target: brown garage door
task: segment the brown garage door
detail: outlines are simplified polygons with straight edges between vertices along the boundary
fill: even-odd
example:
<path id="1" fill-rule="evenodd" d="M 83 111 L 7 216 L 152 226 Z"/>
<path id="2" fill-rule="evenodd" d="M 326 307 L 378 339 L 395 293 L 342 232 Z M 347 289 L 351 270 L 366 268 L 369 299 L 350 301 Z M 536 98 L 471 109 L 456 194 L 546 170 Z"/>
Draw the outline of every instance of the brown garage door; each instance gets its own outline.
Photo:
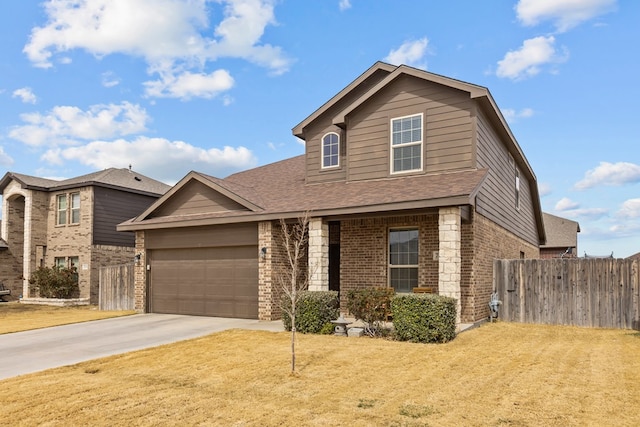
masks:
<path id="1" fill-rule="evenodd" d="M 150 311 L 158 313 L 164 313 L 247 318 L 258 319 L 258 251 L 255 245 L 205 248 L 155 249 L 150 252 Z"/>

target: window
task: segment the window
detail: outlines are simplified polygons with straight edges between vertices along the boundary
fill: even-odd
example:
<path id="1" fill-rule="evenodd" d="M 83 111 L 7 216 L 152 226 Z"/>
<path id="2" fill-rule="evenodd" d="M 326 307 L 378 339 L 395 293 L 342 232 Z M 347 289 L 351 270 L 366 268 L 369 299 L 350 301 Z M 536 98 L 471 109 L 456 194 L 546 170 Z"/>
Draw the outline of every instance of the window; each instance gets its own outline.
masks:
<path id="1" fill-rule="evenodd" d="M 67 194 L 57 195 L 57 225 L 63 225 L 67 223 Z"/>
<path id="2" fill-rule="evenodd" d="M 67 262 L 66 257 L 55 257 L 54 259 L 54 263 L 55 267 L 60 268 L 66 268 L 67 266 Z"/>
<path id="3" fill-rule="evenodd" d="M 397 292 L 401 293 L 412 292 L 413 288 L 418 286 L 418 277 L 419 233 L 417 229 L 401 229 L 399 230 L 390 230 L 389 235 L 389 257 L 390 285 Z"/>
<path id="4" fill-rule="evenodd" d="M 422 130 L 423 114 L 421 114 L 391 119 L 391 173 L 393 173 L 422 170 Z"/>
<path id="5" fill-rule="evenodd" d="M 70 223 L 73 224 L 80 224 L 80 193 L 72 193 L 70 196 L 71 207 L 70 205 L 71 214 Z"/>
<path id="6" fill-rule="evenodd" d="M 520 174 L 518 169 L 516 167 L 515 172 L 515 205 L 516 209 L 520 209 Z"/>
<path id="7" fill-rule="evenodd" d="M 338 134 L 334 133 L 327 133 L 322 139 L 322 168 L 327 168 L 339 166 L 339 138 Z"/>

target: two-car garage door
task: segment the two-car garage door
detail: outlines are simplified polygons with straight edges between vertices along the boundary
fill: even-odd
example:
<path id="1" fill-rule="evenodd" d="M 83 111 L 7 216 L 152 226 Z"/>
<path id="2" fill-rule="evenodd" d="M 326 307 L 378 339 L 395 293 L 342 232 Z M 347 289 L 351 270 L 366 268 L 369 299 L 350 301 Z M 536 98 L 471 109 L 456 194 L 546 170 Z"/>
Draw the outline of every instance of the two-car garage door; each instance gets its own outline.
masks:
<path id="1" fill-rule="evenodd" d="M 146 245 L 148 249 L 149 281 L 149 311 L 159 313 L 186 314 L 225 317 L 258 318 L 258 260 L 257 225 L 252 225 L 185 228 L 176 233 L 176 229 L 164 230 L 156 230 L 146 233 Z"/>

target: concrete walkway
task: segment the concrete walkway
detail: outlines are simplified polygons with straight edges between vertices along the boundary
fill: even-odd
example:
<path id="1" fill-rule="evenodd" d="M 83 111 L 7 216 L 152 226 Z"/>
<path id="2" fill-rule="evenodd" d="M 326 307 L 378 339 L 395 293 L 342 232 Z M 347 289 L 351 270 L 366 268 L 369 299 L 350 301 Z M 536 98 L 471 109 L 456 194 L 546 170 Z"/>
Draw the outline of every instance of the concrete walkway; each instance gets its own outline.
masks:
<path id="1" fill-rule="evenodd" d="M 89 360 L 175 342 L 229 329 L 244 329 L 274 331 L 284 331 L 282 321 L 267 322 L 255 320 L 157 314 L 140 314 L 128 316 L 0 335 L 0 380 L 16 376 L 62 366 L 70 365 Z"/>

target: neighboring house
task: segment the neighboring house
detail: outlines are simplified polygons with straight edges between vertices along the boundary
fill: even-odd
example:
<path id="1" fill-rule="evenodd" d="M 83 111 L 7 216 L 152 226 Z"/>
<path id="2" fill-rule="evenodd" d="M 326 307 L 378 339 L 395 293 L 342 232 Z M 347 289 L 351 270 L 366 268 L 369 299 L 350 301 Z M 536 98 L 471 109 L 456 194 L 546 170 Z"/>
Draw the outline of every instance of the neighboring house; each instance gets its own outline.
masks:
<path id="1" fill-rule="evenodd" d="M 90 298 L 91 303 L 98 303 L 99 267 L 134 261 L 135 234 L 116 232 L 116 225 L 142 211 L 171 187 L 128 169 L 117 169 L 113 168 L 71 179 L 58 181 L 9 172 L 0 180 L 0 192 L 2 196 L 2 219 L 0 237 L 7 245 L 7 249 L 0 251 L 0 281 L 12 289 L 12 297 L 35 297 L 28 280 L 33 271 L 41 266 L 64 266 L 77 267 L 81 298 Z"/>
<path id="2" fill-rule="evenodd" d="M 577 247 L 577 235 L 580 231 L 580 227 L 578 222 L 546 213 L 543 212 L 543 219 L 546 236 L 546 243 L 540 246 L 540 258 L 575 258 L 578 256 Z"/>
<path id="3" fill-rule="evenodd" d="M 311 212 L 308 254 L 311 290 L 340 290 L 343 310 L 347 290 L 372 286 L 391 287 L 398 292 L 411 292 L 418 287 L 459 299 L 460 321 L 473 322 L 487 317 L 492 286 L 493 262 L 496 258 L 537 258 L 545 236 L 535 175 L 488 90 L 482 87 L 405 66 L 395 66 L 378 62 L 293 129 L 293 134 L 306 142 L 306 154 L 219 179 L 192 171 L 142 214 L 118 226 L 119 231 L 136 231 L 136 252 L 142 256 L 136 271 L 136 309 L 141 311 L 271 319 L 280 317 L 276 271 L 285 261 L 279 245 L 279 218 L 294 220 L 305 211 Z"/>

